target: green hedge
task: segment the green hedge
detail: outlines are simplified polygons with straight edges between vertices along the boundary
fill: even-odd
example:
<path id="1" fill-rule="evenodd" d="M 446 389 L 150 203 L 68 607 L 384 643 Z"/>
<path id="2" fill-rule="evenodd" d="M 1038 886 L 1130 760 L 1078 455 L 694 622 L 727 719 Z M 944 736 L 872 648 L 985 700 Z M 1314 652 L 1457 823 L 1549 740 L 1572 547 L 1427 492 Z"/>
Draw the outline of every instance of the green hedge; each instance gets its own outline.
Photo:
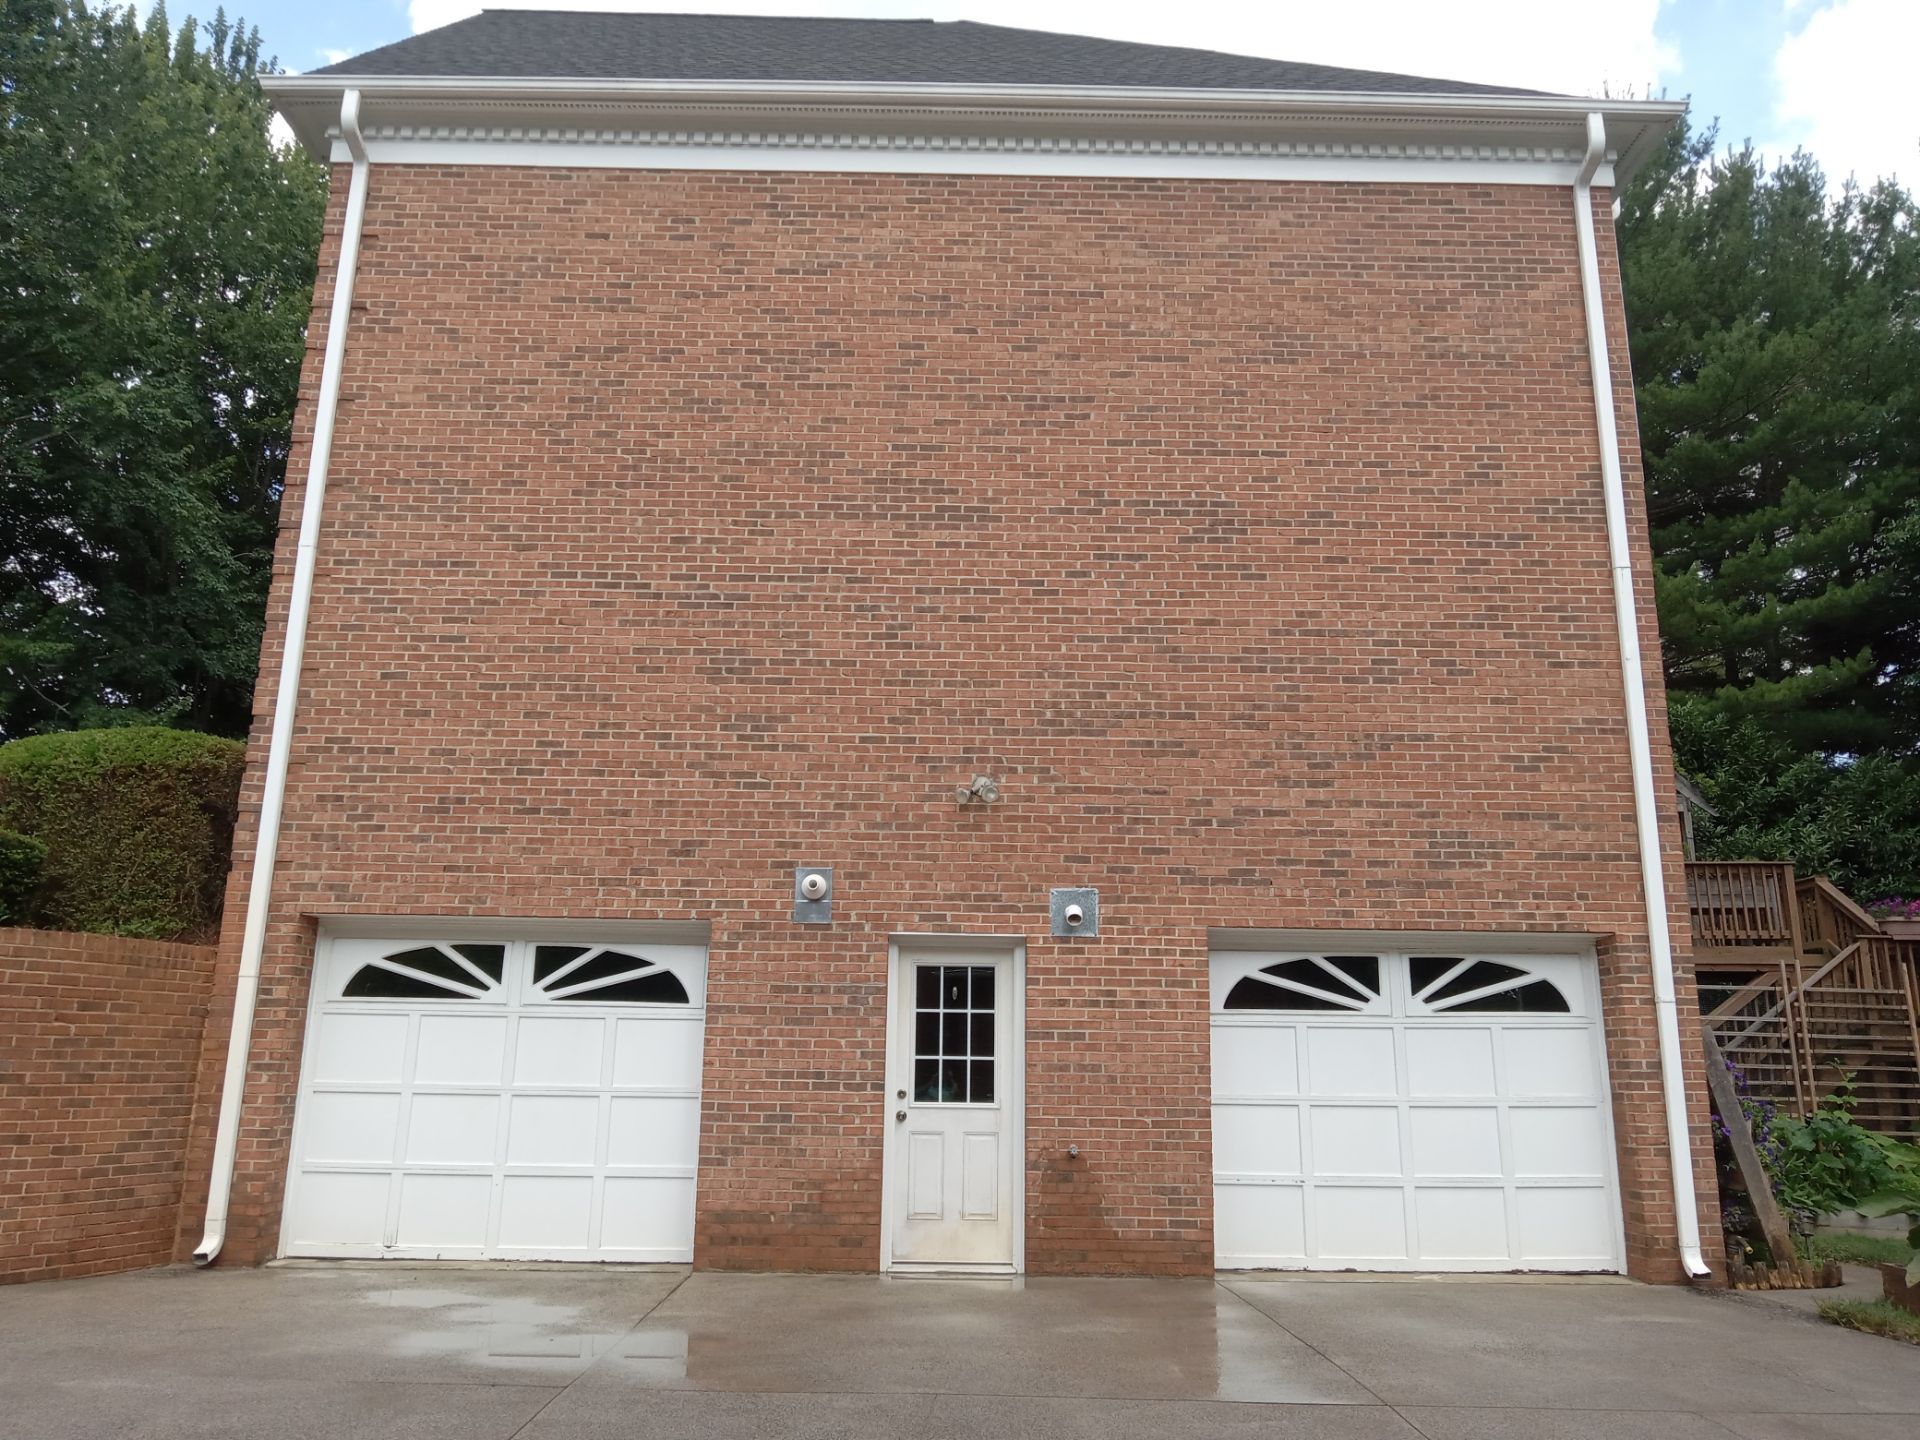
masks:
<path id="1" fill-rule="evenodd" d="M 196 732 L 149 727 L 125 727 L 30 736 L 0 746 L 0 827 L 20 832 L 44 847 L 44 860 L 26 901 L 24 923 L 50 928 L 158 938 L 208 939 L 216 932 L 229 861 L 244 754 L 242 743 Z"/>
<path id="2" fill-rule="evenodd" d="M 0 829 L 0 924 L 15 925 L 26 923 L 32 895 L 37 885 L 46 857 L 46 847 L 30 837 L 11 830 Z"/>

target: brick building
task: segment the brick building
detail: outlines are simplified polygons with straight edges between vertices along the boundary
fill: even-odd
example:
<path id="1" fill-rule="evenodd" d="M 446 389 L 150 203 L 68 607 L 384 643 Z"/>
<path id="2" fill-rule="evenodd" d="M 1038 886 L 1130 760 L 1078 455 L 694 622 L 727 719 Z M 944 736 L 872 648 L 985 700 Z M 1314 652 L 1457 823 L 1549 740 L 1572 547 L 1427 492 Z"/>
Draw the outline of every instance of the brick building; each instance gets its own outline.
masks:
<path id="1" fill-rule="evenodd" d="M 1609 193 L 1680 112 L 1668 102 L 1604 102 L 964 24 L 494 12 L 268 87 L 301 140 L 335 168 L 204 1082 L 181 1249 L 245 1264 L 278 1255 L 689 1260 L 700 1267 L 1186 1274 L 1235 1267 L 1618 1270 L 1667 1281 L 1716 1259 L 1699 1200 L 1712 1192 L 1679 867 L 1642 508 Z"/>

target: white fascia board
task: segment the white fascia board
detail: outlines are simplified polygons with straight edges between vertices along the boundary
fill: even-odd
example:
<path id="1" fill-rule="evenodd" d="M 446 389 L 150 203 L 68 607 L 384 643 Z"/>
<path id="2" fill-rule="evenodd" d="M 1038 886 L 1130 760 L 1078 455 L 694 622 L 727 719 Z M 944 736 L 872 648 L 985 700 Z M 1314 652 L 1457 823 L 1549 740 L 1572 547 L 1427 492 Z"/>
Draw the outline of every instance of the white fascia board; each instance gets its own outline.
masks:
<path id="1" fill-rule="evenodd" d="M 269 76 L 261 83 L 310 151 L 326 159 L 334 155 L 330 126 L 342 88 L 352 83 L 366 96 L 368 138 L 376 163 L 939 173 L 1100 175 L 1268 179 L 1362 179 L 1381 182 L 1571 184 L 1577 174 L 1589 101 L 1559 98 L 1028 86 L 846 85 L 799 82 L 502 80 L 432 77 Z M 1686 108 L 1676 101 L 1601 101 L 1622 157 L 1637 161 Z"/>

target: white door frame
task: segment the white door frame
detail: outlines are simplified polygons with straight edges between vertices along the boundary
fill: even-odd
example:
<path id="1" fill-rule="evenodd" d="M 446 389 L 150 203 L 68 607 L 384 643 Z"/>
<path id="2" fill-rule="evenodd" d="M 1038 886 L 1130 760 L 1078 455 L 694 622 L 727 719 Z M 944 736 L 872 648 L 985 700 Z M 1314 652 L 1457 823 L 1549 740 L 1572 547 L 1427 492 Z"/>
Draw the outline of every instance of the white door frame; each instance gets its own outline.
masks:
<path id="1" fill-rule="evenodd" d="M 1026 1057 L 1025 1036 L 1026 949 L 1023 936 L 992 935 L 899 934 L 889 940 L 886 995 L 885 1080 L 879 1115 L 883 1140 L 883 1162 L 879 1265 L 881 1273 L 934 1273 L 1025 1274 L 1025 1198 L 1027 1166 L 1025 1136 Z M 894 1118 L 896 1092 L 909 1087 L 910 1077 L 903 1065 L 899 1001 L 904 948 L 917 954 L 984 955 L 1011 959 L 1010 1011 L 1011 1042 L 1004 1076 L 1006 1148 L 1010 1169 L 1011 1264 L 896 1265 L 892 1258 L 893 1228 L 897 1206 L 896 1183 L 900 1161 Z"/>

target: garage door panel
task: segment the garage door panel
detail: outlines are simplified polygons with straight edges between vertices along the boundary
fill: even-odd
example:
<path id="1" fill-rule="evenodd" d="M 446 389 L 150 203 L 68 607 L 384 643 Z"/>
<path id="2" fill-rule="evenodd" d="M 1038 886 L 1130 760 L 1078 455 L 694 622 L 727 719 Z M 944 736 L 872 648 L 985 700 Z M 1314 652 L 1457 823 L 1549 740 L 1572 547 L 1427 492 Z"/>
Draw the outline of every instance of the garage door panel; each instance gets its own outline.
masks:
<path id="1" fill-rule="evenodd" d="M 703 1024 L 697 1020 L 649 1018 L 623 1019 L 615 1021 L 613 1083 L 620 1088 L 690 1089 L 698 1084 Z"/>
<path id="2" fill-rule="evenodd" d="M 497 1246 L 504 1250 L 585 1251 L 591 1247 L 590 1224 L 595 1180 L 590 1176 L 507 1175 L 501 1179 L 501 1208 Z"/>
<path id="3" fill-rule="evenodd" d="M 1412 1154 L 1411 1175 L 1420 1178 L 1465 1177 L 1500 1177 L 1503 1172 L 1498 1110 L 1492 1107 L 1455 1107 L 1413 1106 L 1409 1115 Z"/>
<path id="4" fill-rule="evenodd" d="M 1523 1177 L 1561 1177 L 1588 1176 L 1598 1179 L 1605 1174 L 1607 1164 L 1606 1143 L 1600 1114 L 1592 1107 L 1514 1107 L 1510 1114 L 1513 1148 L 1514 1174 Z"/>
<path id="5" fill-rule="evenodd" d="M 611 1100 L 606 1161 L 609 1166 L 695 1167 L 698 1156 L 698 1100 L 692 1097 L 645 1096 L 616 1096 Z"/>
<path id="6" fill-rule="evenodd" d="M 575 1016 L 561 1017 L 524 1015 L 518 1023 L 512 1082 L 515 1086 L 598 1087 L 602 1080 L 602 1049 L 605 1039 L 606 1022 L 599 1016 Z"/>
<path id="7" fill-rule="evenodd" d="M 1424 1027 L 1409 1026 L 1405 1033 L 1407 1060 L 1407 1091 L 1412 1098 L 1440 1098 L 1464 1096 L 1492 1097 L 1495 1093 L 1494 1037 L 1491 1029 L 1464 1029 L 1432 1025 Z"/>
<path id="8" fill-rule="evenodd" d="M 1304 1191 L 1298 1186 L 1221 1183 L 1214 1187 L 1216 1245 L 1223 1262 L 1250 1266 L 1281 1264 L 1306 1259 Z"/>
<path id="9" fill-rule="evenodd" d="M 323 946 L 295 1126 L 295 1149 L 282 1233 L 286 1255 L 681 1261 L 691 1259 L 699 1140 L 699 1090 L 703 1028 L 704 956 L 696 947 L 621 944 L 618 960 L 666 979 L 638 997 L 602 986 L 597 998 L 557 996 L 534 980 L 535 942 L 488 943 L 329 939 Z M 471 982 L 457 957 L 478 951 L 485 977 Z M 590 964 L 613 946 L 561 946 Z M 389 983 L 403 962 L 424 977 Z"/>
<path id="10" fill-rule="evenodd" d="M 1324 1260 L 1400 1260 L 1407 1259 L 1405 1194 L 1400 1187 L 1320 1186 L 1313 1214 L 1317 1255 Z"/>
<path id="11" fill-rule="evenodd" d="M 285 1224 L 291 1242 L 298 1245 L 360 1248 L 380 1246 L 383 1242 L 391 1183 L 390 1173 L 314 1172 L 303 1176 L 294 1204 L 290 1205 Z"/>
<path id="12" fill-rule="evenodd" d="M 1314 1026 L 1307 1030 L 1308 1072 L 1308 1093 L 1314 1096 L 1395 1096 L 1399 1087 L 1393 1029 L 1383 1027 L 1347 1026 Z"/>
<path id="13" fill-rule="evenodd" d="M 395 1244 L 401 1247 L 481 1253 L 486 1246 L 493 1179 L 486 1175 L 407 1174 L 402 1176 Z"/>
<path id="14" fill-rule="evenodd" d="M 1350 1268 L 1396 1270 L 1621 1269 L 1618 1196 L 1600 1029 L 1580 1011 L 1593 990 L 1590 958 L 1424 951 L 1356 957 L 1343 945 L 1334 956 L 1299 952 L 1216 952 L 1212 967 L 1216 1257 L 1222 1267 Z M 1366 974 L 1367 1003 L 1335 1014 L 1328 1000 L 1257 980 L 1323 962 Z"/>
<path id="15" fill-rule="evenodd" d="M 508 1136 L 505 1159 L 508 1165 L 591 1167 L 595 1166 L 602 1100 L 596 1095 L 519 1095 L 509 1098 Z"/>
<path id="16" fill-rule="evenodd" d="M 320 1091 L 311 1096 L 305 1115 L 304 1149 L 309 1159 L 325 1163 L 362 1163 L 389 1164 L 393 1160 L 399 1127 L 400 1097 L 394 1093 Z"/>
<path id="17" fill-rule="evenodd" d="M 319 1083 L 399 1084 L 404 1074 L 409 1020 L 405 1014 L 370 1014 L 349 1012 L 322 1014 L 306 1059 L 307 1079 Z"/>
<path id="18" fill-rule="evenodd" d="M 1215 1169 L 1221 1174 L 1260 1176 L 1297 1176 L 1302 1173 L 1299 1107 L 1291 1105 L 1259 1104 L 1215 1105 L 1214 1112 Z"/>
<path id="19" fill-rule="evenodd" d="M 1390 1106 L 1313 1106 L 1310 1130 L 1312 1173 L 1316 1176 L 1399 1176 L 1403 1169 L 1400 1139 L 1400 1110 Z"/>
<path id="20" fill-rule="evenodd" d="M 1505 1094 L 1517 1098 L 1551 1098 L 1595 1095 L 1598 1081 L 1587 1036 L 1592 1032 L 1559 1027 L 1528 1030 L 1516 1029 L 1505 1033 Z"/>
<path id="21" fill-rule="evenodd" d="M 667 1252 L 690 1251 L 693 1243 L 693 1180 L 663 1177 L 609 1177 L 605 1182 L 603 1231 L 600 1244 L 604 1252 L 634 1251 L 632 1258 L 658 1259 L 671 1258 Z"/>
<path id="22" fill-rule="evenodd" d="M 1593 1238 L 1606 1233 L 1609 1207 L 1607 1193 L 1600 1187 L 1563 1188 L 1529 1187 L 1515 1191 L 1520 1261 L 1544 1264 L 1572 1261 L 1587 1261 L 1597 1265 L 1607 1263 L 1609 1257 L 1598 1252 Z"/>
<path id="23" fill-rule="evenodd" d="M 405 1163 L 491 1167 L 497 1155 L 500 1102 L 499 1095 L 443 1094 L 415 1094 L 412 1100 L 407 1142 L 403 1156 Z"/>
<path id="24" fill-rule="evenodd" d="M 1431 1261 L 1505 1262 L 1511 1253 L 1504 1188 L 1416 1187 L 1415 1202 L 1419 1257 Z"/>
<path id="25" fill-rule="evenodd" d="M 1244 1026 L 1227 1023 L 1215 1026 L 1212 1039 L 1214 1093 L 1237 1095 L 1298 1095 L 1298 1033 L 1290 1028 Z"/>
<path id="26" fill-rule="evenodd" d="M 508 1021 L 504 1015 L 444 1015 L 427 1013 L 420 1016 L 414 1072 L 414 1083 L 453 1086 L 497 1086 L 503 1080 Z"/>

